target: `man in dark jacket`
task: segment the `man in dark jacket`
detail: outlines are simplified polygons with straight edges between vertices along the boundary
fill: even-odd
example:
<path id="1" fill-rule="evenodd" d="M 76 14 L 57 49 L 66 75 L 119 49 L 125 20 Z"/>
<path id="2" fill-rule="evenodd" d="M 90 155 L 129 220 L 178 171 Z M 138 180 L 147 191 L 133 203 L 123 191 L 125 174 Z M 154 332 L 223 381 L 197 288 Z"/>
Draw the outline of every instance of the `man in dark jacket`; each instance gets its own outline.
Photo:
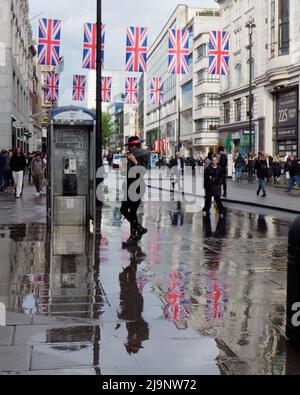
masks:
<path id="1" fill-rule="evenodd" d="M 263 193 L 262 197 L 266 197 L 266 178 L 267 180 L 269 174 L 268 165 L 265 154 L 259 151 L 258 158 L 255 162 L 254 168 L 256 172 L 258 180 L 259 180 L 259 188 L 257 191 L 257 196 L 259 196 L 261 191 L 263 191 Z"/>
<path id="2" fill-rule="evenodd" d="M 205 201 L 205 206 L 203 212 L 209 215 L 211 210 L 212 198 L 214 197 L 216 203 L 218 208 L 219 214 L 222 216 L 225 212 L 224 208 L 221 201 L 221 196 L 223 180 L 223 176 L 224 172 L 221 166 L 218 165 L 218 158 L 214 157 L 211 164 L 205 169 L 204 180 L 205 196 L 206 194 Z"/>
<path id="3" fill-rule="evenodd" d="M 300 159 L 298 159 L 294 158 L 291 162 L 290 165 L 289 170 L 292 181 L 293 182 L 289 183 L 289 188 L 288 193 L 292 192 L 295 183 L 299 188 L 300 186 Z"/>
<path id="4" fill-rule="evenodd" d="M 13 156 L 11 157 L 10 162 L 10 167 L 12 171 L 16 190 L 16 198 L 20 198 L 22 194 L 23 186 L 24 172 L 26 168 L 27 163 L 26 158 L 21 149 L 22 148 L 17 148 Z"/>
<path id="5" fill-rule="evenodd" d="M 224 147 L 220 147 L 218 151 L 219 153 L 219 165 L 221 168 L 223 172 L 223 197 L 227 197 L 227 174 L 228 160 L 227 156 L 224 151 Z"/>
<path id="6" fill-rule="evenodd" d="M 143 235 L 147 233 L 147 229 L 143 228 L 138 221 L 137 212 L 142 200 L 142 196 L 145 191 L 145 185 L 143 178 L 149 166 L 150 159 L 147 151 L 142 148 L 142 141 L 137 137 L 130 137 L 127 144 L 129 151 L 127 159 L 127 179 L 124 187 L 124 191 L 127 196 L 123 202 L 121 208 L 121 214 L 130 222 L 131 233 L 129 239 L 123 245 L 124 249 L 131 246 L 136 246 L 141 239 Z"/>

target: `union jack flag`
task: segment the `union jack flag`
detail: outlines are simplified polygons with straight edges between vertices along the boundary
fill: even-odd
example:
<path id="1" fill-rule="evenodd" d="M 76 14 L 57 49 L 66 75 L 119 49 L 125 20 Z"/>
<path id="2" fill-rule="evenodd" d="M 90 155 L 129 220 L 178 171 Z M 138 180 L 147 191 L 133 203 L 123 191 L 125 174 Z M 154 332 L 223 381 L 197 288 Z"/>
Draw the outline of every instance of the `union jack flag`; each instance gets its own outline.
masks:
<path id="1" fill-rule="evenodd" d="M 86 80 L 86 76 L 80 75 L 74 75 L 73 78 L 73 100 L 76 101 L 84 101 L 85 99 Z"/>
<path id="2" fill-rule="evenodd" d="M 223 31 L 214 31 L 209 33 L 209 66 L 208 73 L 214 75 L 229 75 L 229 49 L 230 33 Z"/>
<path id="3" fill-rule="evenodd" d="M 45 96 L 45 100 L 51 102 L 58 102 L 59 98 L 59 74 L 54 72 L 50 72 L 46 74 L 46 85 Z"/>
<path id="4" fill-rule="evenodd" d="M 147 28 L 139 27 L 127 27 L 126 52 L 126 72 L 146 72 L 147 54 L 148 30 Z"/>
<path id="5" fill-rule="evenodd" d="M 97 55 L 97 23 L 85 23 L 84 26 L 84 34 L 83 57 L 83 69 L 96 69 Z M 101 67 L 104 68 L 104 58 L 105 36 L 105 25 L 101 25 Z"/>
<path id="6" fill-rule="evenodd" d="M 188 29 L 172 29 L 168 31 L 169 43 L 168 57 L 169 61 L 169 74 L 189 74 L 189 41 L 190 33 Z"/>
<path id="7" fill-rule="evenodd" d="M 60 50 L 61 28 L 61 20 L 48 19 L 44 18 L 39 21 L 38 46 L 38 64 L 42 65 L 53 66 L 57 67 L 60 63 L 60 58 L 59 54 Z"/>
<path id="8" fill-rule="evenodd" d="M 163 105 L 164 103 L 164 93 L 163 88 L 164 90 L 164 84 L 161 78 L 159 77 L 155 77 L 151 79 L 150 94 L 151 100 L 151 104 L 156 106 Z"/>
<path id="9" fill-rule="evenodd" d="M 138 100 L 138 78 L 132 77 L 127 77 L 125 83 L 125 103 L 130 104 L 137 104 Z"/>
<path id="10" fill-rule="evenodd" d="M 101 83 L 102 91 L 102 102 L 110 102 L 111 100 L 112 82 L 112 77 L 102 77 L 102 85 Z"/>

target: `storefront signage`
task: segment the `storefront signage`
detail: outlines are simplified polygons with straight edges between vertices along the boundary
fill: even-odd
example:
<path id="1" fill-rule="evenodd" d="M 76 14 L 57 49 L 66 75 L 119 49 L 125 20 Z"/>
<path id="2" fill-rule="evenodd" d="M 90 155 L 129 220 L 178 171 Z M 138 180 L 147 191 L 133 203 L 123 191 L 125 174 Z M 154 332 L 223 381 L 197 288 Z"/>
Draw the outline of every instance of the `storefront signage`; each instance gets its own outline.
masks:
<path id="1" fill-rule="evenodd" d="M 278 128 L 283 128 L 292 126 L 296 126 L 298 121 L 298 93 L 296 88 L 292 90 L 286 91 L 278 93 L 277 98 L 276 120 Z"/>

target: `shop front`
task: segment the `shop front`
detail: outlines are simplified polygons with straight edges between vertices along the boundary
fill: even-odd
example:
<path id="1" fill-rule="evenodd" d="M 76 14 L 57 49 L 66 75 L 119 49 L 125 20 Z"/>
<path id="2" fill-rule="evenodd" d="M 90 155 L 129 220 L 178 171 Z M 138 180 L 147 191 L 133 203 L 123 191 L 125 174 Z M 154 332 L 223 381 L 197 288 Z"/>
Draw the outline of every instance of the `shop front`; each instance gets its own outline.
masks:
<path id="1" fill-rule="evenodd" d="M 220 145 L 223 146 L 227 153 L 232 153 L 235 157 L 239 154 L 244 156 L 248 156 L 251 150 L 250 145 L 250 139 L 249 124 L 244 124 L 237 127 L 228 127 L 226 132 L 223 129 L 220 141 Z M 252 152 L 257 153 L 258 147 L 258 143 L 257 139 L 258 133 L 258 126 L 254 123 L 252 134 L 252 143 L 251 141 L 252 148 Z"/>
<path id="2" fill-rule="evenodd" d="M 276 120 L 274 138 L 275 153 L 281 156 L 280 157 L 284 158 L 288 155 L 291 154 L 297 157 L 298 155 L 298 144 L 299 140 L 298 133 L 298 87 L 295 88 L 281 91 L 276 93 Z"/>

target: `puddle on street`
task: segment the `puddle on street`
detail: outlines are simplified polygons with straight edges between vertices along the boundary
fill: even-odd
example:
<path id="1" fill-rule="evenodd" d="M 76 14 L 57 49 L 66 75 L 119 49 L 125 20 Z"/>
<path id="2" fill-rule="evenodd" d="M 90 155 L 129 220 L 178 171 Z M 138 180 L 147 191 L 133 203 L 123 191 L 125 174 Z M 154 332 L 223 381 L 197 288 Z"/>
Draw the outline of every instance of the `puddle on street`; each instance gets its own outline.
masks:
<path id="1" fill-rule="evenodd" d="M 150 231 L 138 248 L 121 249 L 121 244 L 130 231 L 122 221 L 117 203 L 103 208 L 103 220 L 99 262 L 94 262 L 95 241 L 80 228 L 56 229 L 51 236 L 47 233 L 45 224 L 37 223 L 0 226 L 0 301 L 7 305 L 9 325 L 15 326 L 13 345 L 31 345 L 33 349 L 31 370 L 76 369 L 91 373 L 135 374 L 300 374 L 300 353 L 292 349 L 285 340 L 285 312 L 288 227 L 292 218 L 278 218 L 251 213 L 229 210 L 225 219 L 218 220 L 216 213 L 205 219 L 198 210 L 179 202 L 160 203 L 144 203 L 140 218 Z"/>

